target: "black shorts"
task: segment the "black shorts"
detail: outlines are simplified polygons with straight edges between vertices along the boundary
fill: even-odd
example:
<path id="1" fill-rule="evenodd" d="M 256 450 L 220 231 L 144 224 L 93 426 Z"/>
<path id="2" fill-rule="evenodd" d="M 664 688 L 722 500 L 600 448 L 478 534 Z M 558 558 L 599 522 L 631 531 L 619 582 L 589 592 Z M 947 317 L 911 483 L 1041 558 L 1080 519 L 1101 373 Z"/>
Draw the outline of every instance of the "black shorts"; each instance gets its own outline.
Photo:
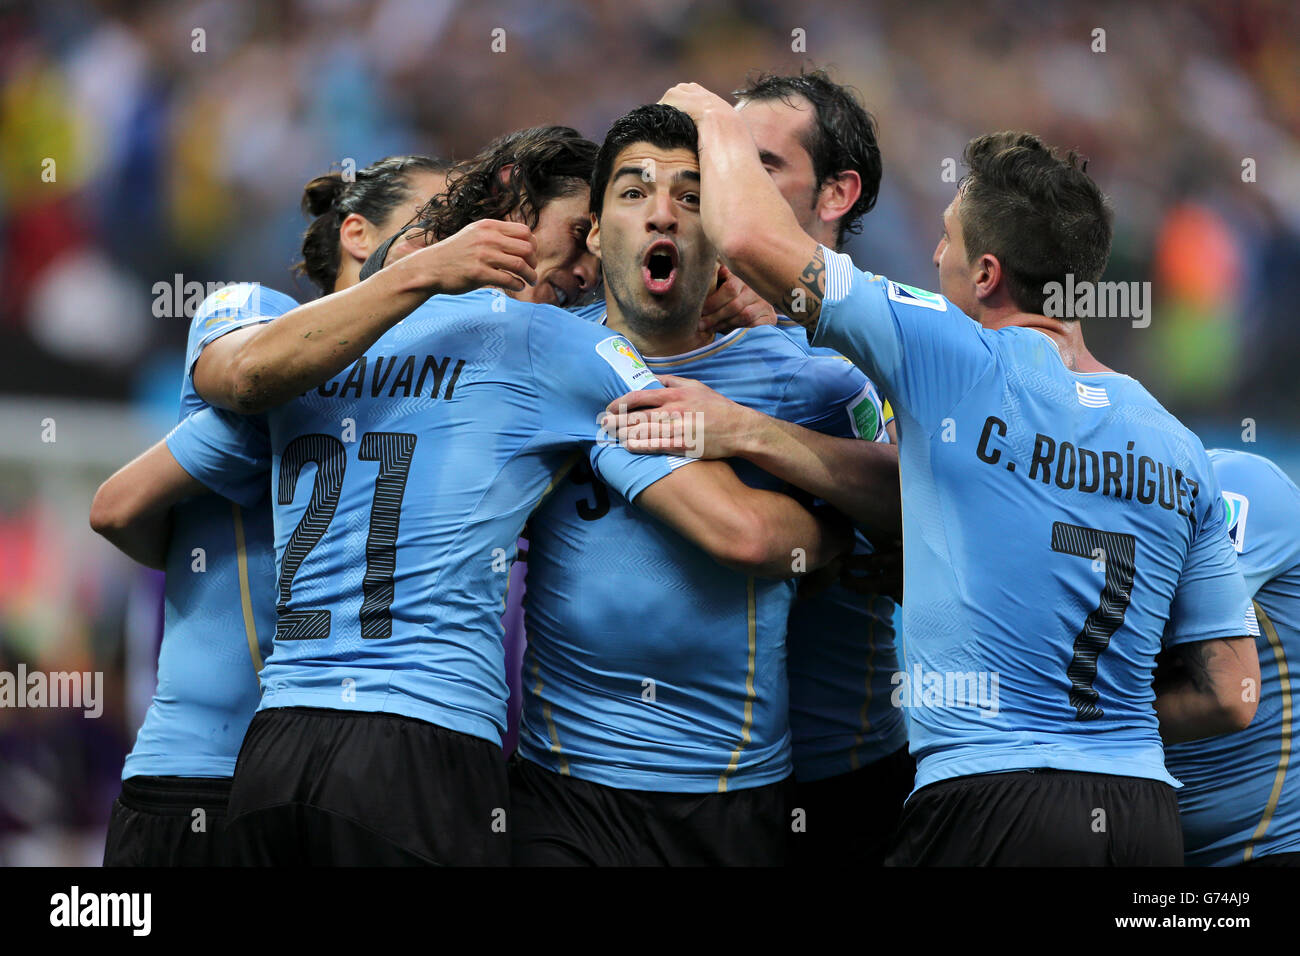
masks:
<path id="1" fill-rule="evenodd" d="M 520 866 L 779 866 L 784 860 L 785 781 L 764 786 L 714 793 L 678 793 L 614 788 L 555 773 L 516 755 L 510 762 L 512 864 Z"/>
<path id="2" fill-rule="evenodd" d="M 137 775 L 124 780 L 119 798 L 114 801 L 107 833 L 103 865 L 107 867 L 142 866 L 222 866 L 230 863 L 225 837 L 227 808 L 231 785 L 231 778 L 201 778 Z"/>
<path id="3" fill-rule="evenodd" d="M 236 863 L 244 865 L 505 865 L 509 863 L 508 788 L 501 746 L 421 720 L 389 714 L 292 707 L 258 711 L 252 720 L 238 758 L 231 795 L 228 834 Z"/>
<path id="4" fill-rule="evenodd" d="M 904 807 L 898 842 L 885 864 L 892 866 L 1183 866 L 1183 842 L 1174 787 L 1146 778 L 1046 769 L 961 776 L 929 785 L 914 794 Z"/>
<path id="5" fill-rule="evenodd" d="M 790 789 L 787 819 L 787 864 L 793 866 L 881 866 L 895 839 L 904 803 L 913 786 L 915 763 L 905 747 L 857 770 L 810 782 L 799 782 L 796 778 Z"/>

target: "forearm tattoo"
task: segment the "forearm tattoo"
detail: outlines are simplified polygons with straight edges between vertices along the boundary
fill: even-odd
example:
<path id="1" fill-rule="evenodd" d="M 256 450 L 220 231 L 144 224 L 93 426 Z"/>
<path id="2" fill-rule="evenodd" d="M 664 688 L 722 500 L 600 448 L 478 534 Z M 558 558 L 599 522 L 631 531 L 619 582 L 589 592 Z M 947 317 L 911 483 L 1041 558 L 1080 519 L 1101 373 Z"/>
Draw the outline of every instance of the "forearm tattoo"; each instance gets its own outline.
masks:
<path id="1" fill-rule="evenodd" d="M 799 283 L 786 294 L 778 305 L 784 314 L 810 331 L 815 331 L 825 293 L 825 265 L 823 249 L 819 245 L 814 256 L 803 269 L 799 278 Z"/>

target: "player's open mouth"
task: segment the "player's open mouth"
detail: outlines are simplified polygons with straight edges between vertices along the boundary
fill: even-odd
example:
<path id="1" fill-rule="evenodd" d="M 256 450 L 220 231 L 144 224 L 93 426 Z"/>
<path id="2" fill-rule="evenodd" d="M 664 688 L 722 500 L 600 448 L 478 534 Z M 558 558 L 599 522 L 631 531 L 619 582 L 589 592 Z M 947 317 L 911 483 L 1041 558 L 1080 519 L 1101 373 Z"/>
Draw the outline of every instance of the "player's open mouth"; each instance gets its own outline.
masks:
<path id="1" fill-rule="evenodd" d="M 552 288 L 555 302 L 558 307 L 563 308 L 568 304 L 570 297 L 562 288 L 553 282 L 549 282 Z"/>
<path id="2" fill-rule="evenodd" d="M 655 242 L 647 249 L 643 261 L 642 274 L 646 287 L 652 294 L 659 295 L 665 294 L 673 288 L 676 279 L 679 254 L 675 244 L 669 240 L 664 239 Z"/>

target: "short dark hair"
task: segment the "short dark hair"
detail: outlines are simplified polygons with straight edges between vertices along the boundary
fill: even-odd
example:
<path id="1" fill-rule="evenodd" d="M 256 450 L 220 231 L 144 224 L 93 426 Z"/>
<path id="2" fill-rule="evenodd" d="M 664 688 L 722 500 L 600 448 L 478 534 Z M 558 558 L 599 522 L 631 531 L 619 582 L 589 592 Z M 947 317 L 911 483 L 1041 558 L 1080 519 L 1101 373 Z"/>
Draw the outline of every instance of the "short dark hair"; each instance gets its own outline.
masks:
<path id="1" fill-rule="evenodd" d="M 597 149 L 597 145 L 570 127 L 552 125 L 525 129 L 497 138 L 471 159 L 455 164 L 449 172 L 447 190 L 434 198 L 419 211 L 419 219 L 426 223 L 426 231 L 436 242 L 446 238 L 473 222 L 484 219 L 503 219 L 517 211 L 528 228 L 535 228 L 542 207 L 554 199 L 575 194 L 588 185 Z M 509 174 L 505 184 L 501 179 L 501 172 L 509 166 Z"/>
<path id="2" fill-rule="evenodd" d="M 846 169 L 858 172 L 862 191 L 859 198 L 838 223 L 836 245 L 841 245 L 845 236 L 860 233 L 862 217 L 876 205 L 883 171 L 875 119 L 863 106 L 854 90 L 833 81 L 825 70 L 804 70 L 796 75 L 755 74 L 748 78 L 746 86 L 732 93 L 740 100 L 759 101 L 780 100 L 790 105 L 793 96 L 803 97 L 813 106 L 815 117 L 804 138 L 803 145 L 811 157 L 818 188 Z"/>
<path id="3" fill-rule="evenodd" d="M 598 217 L 602 213 L 604 193 L 613 174 L 613 165 L 618 154 L 629 145 L 643 142 L 662 149 L 684 148 L 696 153 L 698 146 L 698 133 L 693 120 L 684 112 L 665 104 L 649 104 L 636 107 L 613 123 L 597 153 L 591 183 L 591 212 Z"/>
<path id="4" fill-rule="evenodd" d="M 1053 281 L 1064 284 L 1069 273 L 1078 281 L 1097 282 L 1104 272 L 1110 251 L 1113 213 L 1104 195 L 1086 172 L 1087 160 L 1071 149 L 1063 158 L 1032 133 L 1005 131 L 972 138 L 963 156 L 969 172 L 958 185 L 961 200 L 959 216 L 969 263 L 984 253 L 995 255 L 1000 262 L 1010 296 L 1019 309 L 1032 314 L 1042 314 L 1047 296 L 1043 286 Z"/>
<path id="5" fill-rule="evenodd" d="M 306 277 L 325 294 L 332 292 L 340 267 L 339 233 L 343 220 L 355 212 L 378 226 L 399 204 L 415 199 L 410 179 L 417 172 L 444 172 L 449 164 L 434 158 L 418 155 L 402 155 L 381 159 L 345 178 L 340 170 L 314 178 L 305 186 L 301 200 L 301 210 L 313 220 L 303 235 L 301 249 L 302 259 L 294 267 L 295 273 Z"/>

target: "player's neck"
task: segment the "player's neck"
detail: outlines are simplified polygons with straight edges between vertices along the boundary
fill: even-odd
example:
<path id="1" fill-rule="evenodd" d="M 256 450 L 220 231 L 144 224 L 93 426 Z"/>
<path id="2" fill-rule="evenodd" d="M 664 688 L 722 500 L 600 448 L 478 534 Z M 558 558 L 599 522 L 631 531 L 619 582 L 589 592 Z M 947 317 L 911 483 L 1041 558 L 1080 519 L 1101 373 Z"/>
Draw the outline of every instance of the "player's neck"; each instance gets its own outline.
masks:
<path id="1" fill-rule="evenodd" d="M 838 219 L 831 222 L 824 222 L 819 219 L 809 228 L 804 228 L 805 233 L 822 245 L 835 252 L 843 252 L 838 241 Z"/>
<path id="2" fill-rule="evenodd" d="M 985 328 L 996 329 L 1012 327 L 1032 328 L 1044 333 L 1055 343 L 1064 363 L 1070 370 L 1082 373 L 1113 372 L 1114 370 L 1103 364 L 1092 355 L 1084 341 L 1080 321 L 1068 321 L 1031 313 L 1020 312 L 1008 309 L 981 315 L 980 322 Z"/>
<path id="3" fill-rule="evenodd" d="M 696 321 L 687 322 L 681 327 L 646 329 L 638 322 L 629 320 L 611 295 L 606 301 L 608 327 L 626 336 L 643 356 L 654 357 L 679 355 L 701 347 L 713 341 L 715 334 L 711 332 L 701 332 Z"/>

